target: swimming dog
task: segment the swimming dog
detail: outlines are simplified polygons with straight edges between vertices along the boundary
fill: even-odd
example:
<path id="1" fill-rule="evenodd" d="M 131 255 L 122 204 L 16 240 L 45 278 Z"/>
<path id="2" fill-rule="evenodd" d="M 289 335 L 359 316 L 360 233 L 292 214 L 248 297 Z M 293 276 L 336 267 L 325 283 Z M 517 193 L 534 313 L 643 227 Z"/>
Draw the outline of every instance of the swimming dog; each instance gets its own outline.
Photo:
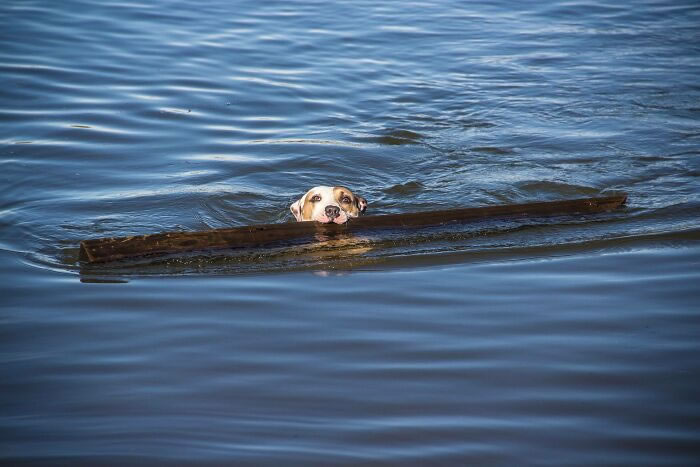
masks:
<path id="1" fill-rule="evenodd" d="M 354 218 L 365 212 L 367 205 L 366 199 L 353 193 L 350 189 L 342 186 L 318 186 L 311 189 L 303 196 L 289 207 L 291 211 L 297 221 L 309 221 L 313 220 L 322 223 L 330 223 L 343 224 L 347 222 L 349 218 Z"/>

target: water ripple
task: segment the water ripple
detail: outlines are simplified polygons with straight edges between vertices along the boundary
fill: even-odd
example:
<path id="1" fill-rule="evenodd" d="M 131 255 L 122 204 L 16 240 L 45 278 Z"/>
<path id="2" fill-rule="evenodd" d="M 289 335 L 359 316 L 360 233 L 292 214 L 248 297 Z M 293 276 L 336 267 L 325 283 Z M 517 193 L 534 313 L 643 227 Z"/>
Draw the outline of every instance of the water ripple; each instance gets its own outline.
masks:
<path id="1" fill-rule="evenodd" d="M 81 461 L 93 464 L 151 460 L 223 463 L 314 463 L 517 464 L 528 460 L 567 459 L 580 464 L 693 463 L 697 345 L 696 280 L 700 203 L 698 185 L 699 11 L 694 1 L 648 1 L 633 7 L 596 1 L 511 2 L 477 5 L 466 2 L 229 2 L 218 0 L 192 6 L 182 1 L 8 1 L 0 4 L 0 240 L 4 360 L 2 459 L 53 462 Z M 628 207 L 602 216 L 498 221 L 412 232 L 372 234 L 257 250 L 207 252 L 91 267 L 78 262 L 78 242 L 90 238 L 292 221 L 288 206 L 314 184 L 346 184 L 369 200 L 368 213 L 381 214 L 628 192 Z"/>

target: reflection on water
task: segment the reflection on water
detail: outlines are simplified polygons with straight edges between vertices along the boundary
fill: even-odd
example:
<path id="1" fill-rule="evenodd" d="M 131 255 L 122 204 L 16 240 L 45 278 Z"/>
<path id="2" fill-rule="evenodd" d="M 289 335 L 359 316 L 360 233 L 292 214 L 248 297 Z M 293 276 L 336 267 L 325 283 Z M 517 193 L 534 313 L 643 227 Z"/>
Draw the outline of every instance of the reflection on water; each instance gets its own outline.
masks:
<path id="1" fill-rule="evenodd" d="M 461 2 L 262 2 L 213 0 L 196 6 L 182 1 L 114 2 L 8 0 L 0 5 L 0 230 L 0 459 L 6 463 L 264 463 L 519 464 L 523 463 L 628 464 L 695 464 L 698 366 L 697 274 L 700 203 L 698 177 L 699 9 L 694 1 L 647 1 L 633 7 L 596 2 L 495 2 L 487 6 Z M 320 240 L 310 244 L 139 260 L 80 268 L 77 246 L 82 239 L 291 221 L 288 205 L 312 186 L 338 184 L 349 186 L 369 199 L 369 213 L 380 214 L 629 193 L 627 208 L 600 216 L 478 223 L 459 228 Z"/>

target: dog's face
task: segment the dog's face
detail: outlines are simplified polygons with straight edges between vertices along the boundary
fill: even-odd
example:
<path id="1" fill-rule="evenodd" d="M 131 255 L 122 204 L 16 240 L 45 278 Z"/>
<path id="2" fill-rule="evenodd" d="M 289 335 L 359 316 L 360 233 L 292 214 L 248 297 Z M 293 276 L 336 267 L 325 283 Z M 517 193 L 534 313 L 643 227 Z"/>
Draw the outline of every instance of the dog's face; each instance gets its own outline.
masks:
<path id="1" fill-rule="evenodd" d="M 301 198 L 290 206 L 290 209 L 297 221 L 305 221 L 314 220 L 323 223 L 332 223 L 343 224 L 350 218 L 357 217 L 366 210 L 367 205 L 367 201 L 363 198 L 355 194 L 346 187 L 338 186 L 333 187 L 323 186 L 318 186 L 310 190 Z"/>

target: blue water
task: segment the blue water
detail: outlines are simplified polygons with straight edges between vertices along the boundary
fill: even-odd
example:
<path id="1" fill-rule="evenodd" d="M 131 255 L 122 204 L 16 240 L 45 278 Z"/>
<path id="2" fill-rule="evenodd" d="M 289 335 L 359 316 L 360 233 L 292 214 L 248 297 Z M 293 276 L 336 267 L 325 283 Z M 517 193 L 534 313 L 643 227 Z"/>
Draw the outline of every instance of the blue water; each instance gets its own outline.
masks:
<path id="1" fill-rule="evenodd" d="M 0 4 L 0 411 L 0 462 L 10 464 L 248 464 L 583 465 L 696 464 L 700 422 L 700 318 L 700 183 L 700 7 L 694 1 L 644 1 L 632 6 L 601 2 L 492 2 L 487 6 L 461 2 L 184 2 L 157 0 L 148 3 L 10 0 Z M 77 259 L 81 239 L 291 221 L 288 205 L 315 184 L 345 184 L 369 200 L 368 215 L 629 193 L 627 206 L 605 215 L 489 222 L 443 230 L 361 238 L 350 244 L 210 253 L 89 267 Z"/>

